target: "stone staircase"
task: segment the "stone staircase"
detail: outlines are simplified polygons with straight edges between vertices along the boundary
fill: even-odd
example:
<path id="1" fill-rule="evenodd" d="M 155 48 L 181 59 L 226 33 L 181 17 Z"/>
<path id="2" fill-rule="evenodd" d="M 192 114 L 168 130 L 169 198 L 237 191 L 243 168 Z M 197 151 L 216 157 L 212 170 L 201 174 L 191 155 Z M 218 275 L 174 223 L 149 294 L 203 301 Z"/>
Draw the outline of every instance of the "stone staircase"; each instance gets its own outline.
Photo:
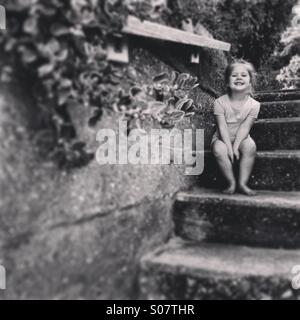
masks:
<path id="1" fill-rule="evenodd" d="M 218 191 L 224 183 L 220 177 L 216 163 L 208 150 L 205 156 L 205 171 L 199 178 L 199 187 L 187 192 L 179 192 L 175 200 L 173 213 L 175 229 L 175 236 L 168 243 L 141 259 L 140 290 L 142 299 L 300 299 L 300 291 L 292 288 L 291 281 L 294 275 L 290 272 L 294 265 L 300 265 L 300 90 L 284 90 L 277 92 L 259 92 L 255 98 L 261 102 L 261 108 L 259 119 L 255 124 L 251 133 L 257 144 L 258 152 L 254 169 L 249 184 L 259 192 L 256 197 L 248 197 L 240 194 L 224 195 Z"/>

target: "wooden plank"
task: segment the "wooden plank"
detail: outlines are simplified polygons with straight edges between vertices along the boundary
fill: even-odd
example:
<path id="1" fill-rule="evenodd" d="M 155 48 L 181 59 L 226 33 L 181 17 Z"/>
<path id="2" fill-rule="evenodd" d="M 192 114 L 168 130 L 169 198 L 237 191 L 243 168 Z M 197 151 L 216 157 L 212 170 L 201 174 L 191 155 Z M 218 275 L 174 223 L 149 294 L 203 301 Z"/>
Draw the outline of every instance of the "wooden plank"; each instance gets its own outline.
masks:
<path id="1" fill-rule="evenodd" d="M 200 58 L 199 53 L 192 53 L 191 56 L 191 61 L 189 62 L 197 64 L 200 62 Z"/>
<path id="2" fill-rule="evenodd" d="M 113 37 L 115 38 L 110 38 L 108 39 L 107 50 L 107 58 L 109 61 L 113 61 L 121 63 L 128 63 L 129 61 L 129 54 L 128 45 L 126 37 L 119 38 L 117 37 Z"/>
<path id="3" fill-rule="evenodd" d="M 201 36 L 193 33 L 166 26 L 148 21 L 142 21 L 137 18 L 133 16 L 129 16 L 127 20 L 127 25 L 121 30 L 125 33 L 140 36 L 156 39 L 168 41 L 200 47 L 206 47 L 225 51 L 229 51 L 231 46 L 229 43 L 213 39 L 205 36 Z"/>

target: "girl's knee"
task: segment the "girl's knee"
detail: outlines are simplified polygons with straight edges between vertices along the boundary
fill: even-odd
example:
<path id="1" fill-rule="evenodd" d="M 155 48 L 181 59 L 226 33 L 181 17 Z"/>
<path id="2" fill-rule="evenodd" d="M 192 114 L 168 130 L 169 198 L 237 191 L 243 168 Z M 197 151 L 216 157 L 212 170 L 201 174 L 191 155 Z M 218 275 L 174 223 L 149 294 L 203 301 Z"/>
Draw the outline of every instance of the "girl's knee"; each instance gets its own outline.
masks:
<path id="1" fill-rule="evenodd" d="M 227 149 L 226 145 L 222 142 L 221 141 L 217 141 L 213 144 L 212 149 L 212 151 L 214 155 L 214 156 L 218 158 L 223 157 L 227 155 Z"/>
<path id="2" fill-rule="evenodd" d="M 239 147 L 241 153 L 245 154 L 254 155 L 256 152 L 257 148 L 255 143 L 253 139 L 249 138 L 247 138 L 241 143 L 240 148 Z"/>

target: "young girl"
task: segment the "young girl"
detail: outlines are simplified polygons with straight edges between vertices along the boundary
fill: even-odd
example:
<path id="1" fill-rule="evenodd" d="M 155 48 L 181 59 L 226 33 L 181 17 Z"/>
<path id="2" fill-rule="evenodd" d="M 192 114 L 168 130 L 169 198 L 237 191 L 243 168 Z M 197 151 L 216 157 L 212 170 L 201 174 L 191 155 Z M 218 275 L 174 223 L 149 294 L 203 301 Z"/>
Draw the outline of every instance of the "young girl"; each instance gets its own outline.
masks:
<path id="1" fill-rule="evenodd" d="M 238 60 L 228 65 L 225 74 L 225 78 L 228 88 L 228 93 L 216 99 L 214 107 L 214 113 L 216 118 L 217 130 L 213 136 L 211 144 L 213 153 L 215 157 L 223 175 L 228 183 L 228 188 L 222 191 L 227 194 L 231 194 L 235 192 L 236 188 L 241 192 L 247 195 L 255 195 L 255 191 L 251 190 L 247 185 L 254 163 L 256 152 L 256 144 L 249 134 L 251 128 L 258 115 L 260 108 L 260 103 L 250 96 L 254 81 L 255 71 L 252 64 L 243 60 Z M 233 170 L 233 163 L 239 160 L 239 175 L 236 182 Z"/>

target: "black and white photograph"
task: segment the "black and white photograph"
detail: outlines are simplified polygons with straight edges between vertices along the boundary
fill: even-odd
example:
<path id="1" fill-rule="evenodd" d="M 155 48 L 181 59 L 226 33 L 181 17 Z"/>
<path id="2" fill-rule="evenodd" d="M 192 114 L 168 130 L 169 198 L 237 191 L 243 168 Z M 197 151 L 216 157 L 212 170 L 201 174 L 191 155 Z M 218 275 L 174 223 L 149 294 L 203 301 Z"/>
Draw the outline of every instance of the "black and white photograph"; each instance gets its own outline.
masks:
<path id="1" fill-rule="evenodd" d="M 0 0 L 0 300 L 83 300 L 112 301 L 102 314 L 112 319 L 175 316 L 187 315 L 197 317 L 193 303 L 206 300 L 300 300 L 300 0 Z M 133 305 L 135 301 L 154 301 L 147 309 Z M 126 307 L 118 302 L 127 300 Z"/>

